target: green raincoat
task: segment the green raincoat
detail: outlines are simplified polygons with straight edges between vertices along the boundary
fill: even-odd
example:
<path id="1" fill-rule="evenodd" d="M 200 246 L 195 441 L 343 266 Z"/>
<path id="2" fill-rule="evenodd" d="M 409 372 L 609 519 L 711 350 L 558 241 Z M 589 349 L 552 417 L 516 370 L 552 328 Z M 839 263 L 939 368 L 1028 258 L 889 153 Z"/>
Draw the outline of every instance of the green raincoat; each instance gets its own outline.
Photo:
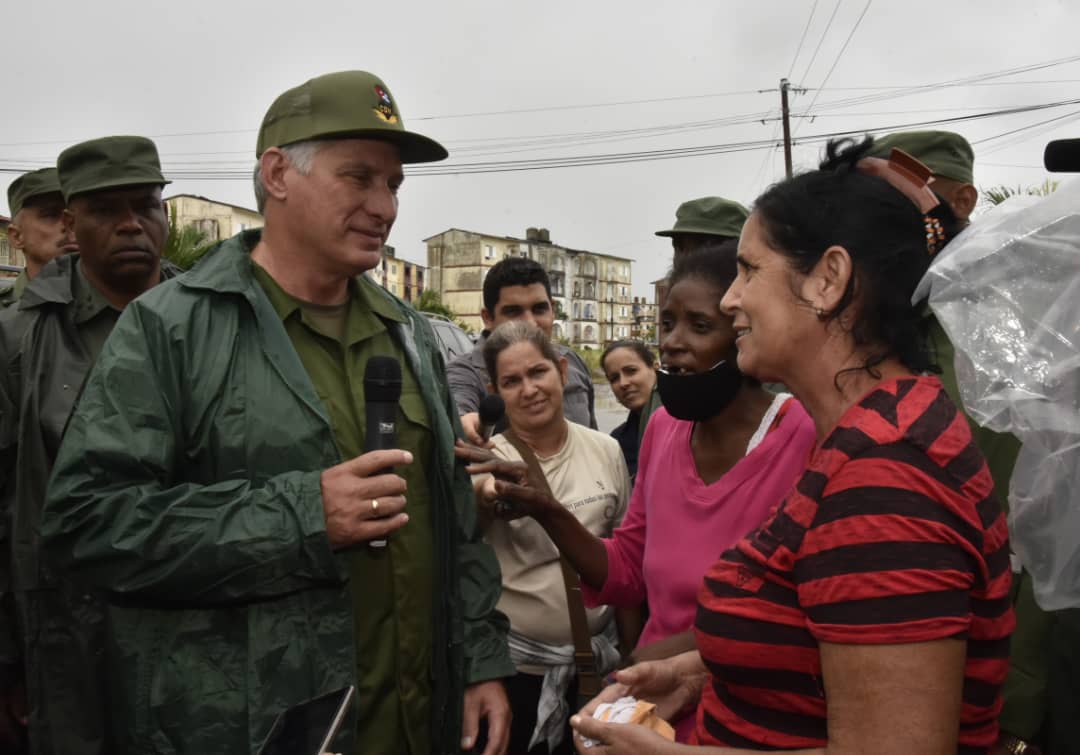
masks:
<path id="1" fill-rule="evenodd" d="M 249 231 L 222 243 L 188 274 L 147 294 L 125 310 L 89 379 L 60 451 L 42 523 L 47 551 L 76 575 L 109 593 L 108 637 L 112 722 L 119 735 L 115 753 L 254 753 L 281 709 L 353 682 L 356 668 L 346 557 L 332 552 L 326 536 L 320 487 L 321 471 L 342 461 L 324 408 L 275 311 L 253 276 L 249 254 L 261 232 Z M 362 276 L 358 281 L 399 306 L 409 324 L 389 324 L 423 390 L 438 450 L 428 464 L 432 504 L 436 596 L 432 678 L 432 740 L 440 754 L 459 750 L 464 685 L 514 674 L 506 644 L 507 621 L 495 611 L 501 578 L 493 551 L 479 539 L 471 481 L 452 453 L 460 428 L 445 382 L 445 368 L 433 333 L 425 319 Z M 334 750 L 354 752 L 350 726 Z"/>
<path id="2" fill-rule="evenodd" d="M 0 314 L 0 546 L 5 557 L 0 560 L 0 586 L 3 614 L 0 618 L 0 661 L 14 675 L 26 675 L 32 753 L 88 755 L 106 752 L 103 711 L 104 605 L 92 594 L 60 578 L 41 554 L 38 526 L 48 480 L 64 429 L 94 358 L 82 341 L 74 311 L 73 280 L 78 254 L 59 256 L 26 285 L 18 302 Z M 162 278 L 174 277 L 180 270 L 163 262 Z"/>

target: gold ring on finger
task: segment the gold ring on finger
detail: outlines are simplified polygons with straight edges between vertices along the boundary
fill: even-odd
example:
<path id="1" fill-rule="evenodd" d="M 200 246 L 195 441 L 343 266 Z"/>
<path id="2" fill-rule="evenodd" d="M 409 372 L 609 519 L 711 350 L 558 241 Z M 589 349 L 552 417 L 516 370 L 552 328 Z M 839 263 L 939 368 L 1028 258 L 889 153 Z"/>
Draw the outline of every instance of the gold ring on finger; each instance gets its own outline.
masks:
<path id="1" fill-rule="evenodd" d="M 376 514 L 377 514 L 379 505 L 377 499 L 372 499 L 371 502 L 372 512 Z"/>

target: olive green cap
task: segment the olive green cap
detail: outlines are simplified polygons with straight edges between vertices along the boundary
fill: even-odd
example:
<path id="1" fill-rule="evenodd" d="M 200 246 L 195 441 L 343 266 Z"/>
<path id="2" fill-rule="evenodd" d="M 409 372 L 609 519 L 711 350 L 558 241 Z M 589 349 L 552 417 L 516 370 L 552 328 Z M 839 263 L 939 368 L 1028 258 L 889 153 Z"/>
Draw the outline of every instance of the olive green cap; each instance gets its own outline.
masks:
<path id="1" fill-rule="evenodd" d="M 366 138 L 390 141 L 400 148 L 402 163 L 418 163 L 442 160 L 448 156 L 446 149 L 432 139 L 406 130 L 397 103 L 384 83 L 373 74 L 359 70 L 330 73 L 314 78 L 282 94 L 272 103 L 260 126 L 255 157 L 261 156 L 267 149 L 315 139 L 348 138 Z"/>
<path id="2" fill-rule="evenodd" d="M 15 179 L 9 186 L 7 192 L 8 203 L 11 215 L 14 218 L 24 206 L 28 200 L 39 196 L 51 194 L 62 194 L 56 168 L 50 167 L 26 173 Z"/>
<path id="3" fill-rule="evenodd" d="M 80 143 L 66 149 L 60 155 L 57 162 L 59 181 L 66 201 L 79 194 L 129 186 L 152 184 L 162 186 L 169 183 L 162 175 L 158 153 L 154 142 L 147 138 L 138 136 L 109 136 Z"/>
<path id="4" fill-rule="evenodd" d="M 718 197 L 705 197 L 682 203 L 677 209 L 675 226 L 669 230 L 658 231 L 655 235 L 663 237 L 671 237 L 677 234 L 689 233 L 702 234 L 738 239 L 749 212 L 744 206 L 734 201 Z"/>
<path id="5" fill-rule="evenodd" d="M 962 136 L 952 131 L 922 131 L 898 132 L 875 139 L 870 156 L 888 158 L 893 148 L 899 148 L 924 164 L 937 176 L 969 184 L 973 183 L 973 168 L 974 158 L 972 145 Z"/>

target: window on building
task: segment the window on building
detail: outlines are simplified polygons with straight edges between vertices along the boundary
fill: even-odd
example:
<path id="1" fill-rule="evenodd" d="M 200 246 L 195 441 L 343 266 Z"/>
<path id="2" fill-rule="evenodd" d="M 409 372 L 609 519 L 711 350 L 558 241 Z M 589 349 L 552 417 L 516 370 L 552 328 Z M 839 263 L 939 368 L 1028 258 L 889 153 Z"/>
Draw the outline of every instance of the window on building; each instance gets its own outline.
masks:
<path id="1" fill-rule="evenodd" d="M 205 218 L 195 221 L 193 225 L 206 236 L 209 241 L 216 241 L 220 239 L 219 233 L 218 220 L 211 218 Z"/>
<path id="2" fill-rule="evenodd" d="M 484 245 L 485 255 L 485 259 L 494 259 L 495 255 L 495 251 L 493 245 Z"/>

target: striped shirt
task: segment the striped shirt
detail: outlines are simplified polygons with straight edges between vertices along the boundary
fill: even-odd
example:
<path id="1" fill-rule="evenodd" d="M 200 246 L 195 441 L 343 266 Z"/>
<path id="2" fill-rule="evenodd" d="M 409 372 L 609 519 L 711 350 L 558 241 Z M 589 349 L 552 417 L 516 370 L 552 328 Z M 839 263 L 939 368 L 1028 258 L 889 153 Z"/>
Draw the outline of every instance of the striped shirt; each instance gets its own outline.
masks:
<path id="1" fill-rule="evenodd" d="M 818 643 L 861 644 L 912 643 L 958 637 L 968 641 L 958 752 L 984 754 L 996 739 L 1002 686 L 1008 667 L 1008 642 L 1014 623 L 1009 595 L 1010 577 L 1007 529 L 986 464 L 973 442 L 969 427 L 934 376 L 883 381 L 847 412 L 812 457 L 795 490 L 761 528 L 742 540 L 709 569 L 700 593 L 696 627 L 698 646 L 712 677 L 699 706 L 696 733 L 698 743 L 756 749 L 822 748 L 827 742 L 826 708 Z"/>

